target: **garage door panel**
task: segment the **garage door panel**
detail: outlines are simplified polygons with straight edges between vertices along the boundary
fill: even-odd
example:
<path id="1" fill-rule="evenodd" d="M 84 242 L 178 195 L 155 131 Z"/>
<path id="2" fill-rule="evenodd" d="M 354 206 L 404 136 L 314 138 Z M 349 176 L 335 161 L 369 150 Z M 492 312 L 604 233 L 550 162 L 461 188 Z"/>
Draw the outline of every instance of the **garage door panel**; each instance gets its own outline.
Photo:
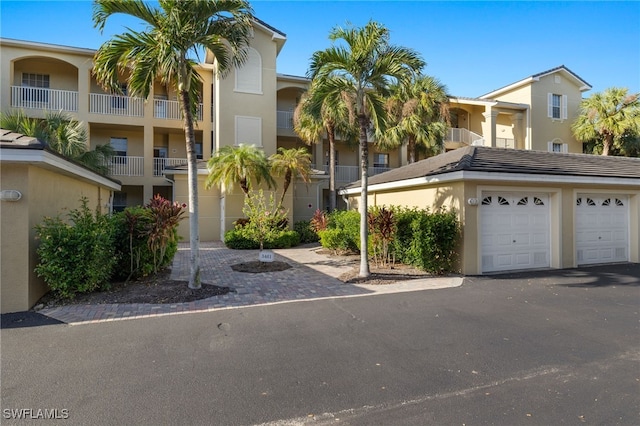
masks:
<path id="1" fill-rule="evenodd" d="M 548 196 L 541 194 L 511 193 L 483 193 L 482 202 L 480 208 L 480 220 L 482 272 L 489 272 L 548 267 L 550 256 L 549 215 Z"/>
<path id="2" fill-rule="evenodd" d="M 575 237 L 576 243 L 576 256 L 578 265 L 587 264 L 604 263 L 628 261 L 629 257 L 628 247 L 630 239 L 629 220 L 629 210 L 627 198 L 623 196 L 615 196 L 579 194 L 576 200 L 576 215 L 575 219 L 576 233 Z"/>

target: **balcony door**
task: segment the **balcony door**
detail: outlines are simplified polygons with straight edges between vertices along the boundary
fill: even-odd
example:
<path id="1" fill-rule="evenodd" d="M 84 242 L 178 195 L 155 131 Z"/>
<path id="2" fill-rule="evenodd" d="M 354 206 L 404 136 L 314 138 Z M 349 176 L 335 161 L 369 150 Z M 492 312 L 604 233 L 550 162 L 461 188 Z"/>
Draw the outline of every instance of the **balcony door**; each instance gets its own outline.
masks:
<path id="1" fill-rule="evenodd" d="M 168 154 L 168 148 L 164 147 L 154 147 L 154 176 L 161 176 L 167 164 L 166 165 Z"/>

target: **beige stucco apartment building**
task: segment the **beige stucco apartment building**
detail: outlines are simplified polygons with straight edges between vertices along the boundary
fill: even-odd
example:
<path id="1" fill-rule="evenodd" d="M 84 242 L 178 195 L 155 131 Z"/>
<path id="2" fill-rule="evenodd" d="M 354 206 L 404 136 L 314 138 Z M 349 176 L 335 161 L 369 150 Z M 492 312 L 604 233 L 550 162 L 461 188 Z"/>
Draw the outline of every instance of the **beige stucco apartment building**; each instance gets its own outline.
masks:
<path id="1" fill-rule="evenodd" d="M 111 163 L 111 176 L 122 183 L 120 190 L 116 191 L 109 207 L 115 210 L 148 202 L 155 193 L 179 202 L 187 203 L 186 152 L 179 105 L 174 90 L 157 82 L 146 100 L 127 95 L 127 75 L 122 76 L 123 95 L 104 92 L 92 75 L 92 60 L 95 50 L 0 38 L 0 107 L 2 111 L 20 109 L 30 116 L 43 117 L 46 111 L 63 111 L 86 124 L 91 147 L 109 143 L 117 152 Z M 215 76 L 215 59 L 208 53 L 198 68 L 202 77 L 201 98 L 197 116 L 196 135 L 198 155 L 201 159 L 199 178 L 200 236 L 202 241 L 220 240 L 236 219 L 242 217 L 243 197 L 239 189 L 223 191 L 217 188 L 205 189 L 206 161 L 220 147 L 242 143 L 260 146 L 268 156 L 280 148 L 307 146 L 294 134 L 292 122 L 294 108 L 310 82 L 304 77 L 277 74 L 276 60 L 287 39 L 284 33 L 256 19 L 246 64 L 223 78 Z M 447 151 L 468 147 L 506 148 L 510 154 L 521 150 L 560 153 L 582 153 L 582 145 L 572 137 L 570 126 L 577 114 L 581 95 L 592 87 L 564 65 L 533 75 L 477 98 L 450 97 L 451 125 L 444 144 Z M 315 210 L 328 207 L 328 142 L 324 140 L 309 147 L 317 173 L 310 184 L 296 182 L 285 201 L 291 223 L 312 217 Z M 360 178 L 358 147 L 337 141 L 336 186 L 343 188 Z M 407 163 L 406 148 L 382 151 L 372 142 L 369 151 L 370 176 L 397 169 Z M 453 190 L 466 192 L 457 202 L 480 197 L 481 193 L 470 197 L 467 186 Z M 179 232 L 186 242 L 189 236 L 188 221 L 182 221 Z M 478 272 L 482 270 L 478 263 L 469 263 L 467 254 L 465 271 Z M 574 264 L 564 256 L 550 263 L 553 267 Z M 344 208 L 346 204 L 342 197 L 338 197 L 338 206 Z M 627 194 L 633 206 L 634 194 Z M 636 217 L 631 209 L 629 216 L 632 221 Z M 526 188 L 533 183 L 520 183 Z"/>

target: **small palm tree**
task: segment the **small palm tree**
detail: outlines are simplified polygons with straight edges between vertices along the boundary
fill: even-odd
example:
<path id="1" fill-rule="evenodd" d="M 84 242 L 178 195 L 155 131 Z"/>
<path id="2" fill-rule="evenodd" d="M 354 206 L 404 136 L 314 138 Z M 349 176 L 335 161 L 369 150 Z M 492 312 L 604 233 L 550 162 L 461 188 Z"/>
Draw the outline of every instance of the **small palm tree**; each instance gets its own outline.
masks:
<path id="1" fill-rule="evenodd" d="M 317 82 L 318 97 L 314 97 L 318 103 L 325 96 L 344 96 L 351 100 L 353 110 L 359 126 L 360 163 L 361 173 L 360 222 L 361 256 L 359 276 L 366 277 L 370 275 L 368 259 L 368 222 L 367 218 L 368 178 L 368 134 L 370 130 L 382 133 L 386 127 L 387 120 L 384 99 L 389 93 L 389 85 L 394 82 L 406 84 L 423 68 L 424 62 L 418 53 L 410 49 L 391 45 L 389 41 L 389 32 L 387 28 L 371 20 L 365 27 L 334 28 L 329 35 L 331 42 L 341 42 L 340 46 L 334 45 L 325 50 L 315 52 L 312 56 L 309 72 L 310 77 Z"/>
<path id="2" fill-rule="evenodd" d="M 147 30 L 139 32 L 131 29 L 103 44 L 94 56 L 94 73 L 99 83 L 107 89 L 117 93 L 121 92 L 119 78 L 121 74 L 129 75 L 128 86 L 132 95 L 147 98 L 156 79 L 177 91 L 183 117 L 188 169 L 190 239 L 190 265 L 189 288 L 200 289 L 199 232 L 197 163 L 194 129 L 194 118 L 199 100 L 199 87 L 201 78 L 196 69 L 196 62 L 188 56 L 193 55 L 197 56 L 200 49 L 205 49 L 215 56 L 218 74 L 224 75 L 235 66 L 241 65 L 246 59 L 252 26 L 252 9 L 245 0 L 212 0 L 190 1 L 159 0 L 159 9 L 142 0 L 94 0 L 93 19 L 95 26 L 102 31 L 108 18 L 116 14 L 125 14 L 139 19 L 147 25 Z"/>
<path id="3" fill-rule="evenodd" d="M 342 140 L 350 143 L 358 138 L 358 129 L 356 125 L 351 102 L 346 98 L 347 94 L 341 93 L 333 93 L 318 100 L 311 99 L 319 94 L 314 89 L 313 81 L 310 89 L 304 96 L 294 112 L 294 130 L 303 141 L 309 144 L 314 143 L 322 143 L 322 139 L 325 133 L 329 142 L 329 186 L 330 200 L 329 211 L 335 210 L 336 206 L 335 163 L 335 147 L 336 137 L 339 132 Z"/>
<path id="4" fill-rule="evenodd" d="M 444 138 L 449 120 L 449 105 L 445 87 L 435 77 L 418 75 L 407 85 L 399 84 L 392 86 L 392 94 L 386 103 L 391 122 L 386 134 L 380 136 L 381 141 L 387 141 L 391 149 L 407 142 L 407 159 L 408 163 L 416 162 L 416 151 L 418 146 L 432 154 L 441 153 L 444 147 Z"/>
<path id="5" fill-rule="evenodd" d="M 580 114 L 572 126 L 573 135 L 581 142 L 593 142 L 602 149 L 602 155 L 608 155 L 616 142 L 620 142 L 623 137 L 635 137 L 640 135 L 640 94 L 629 94 L 628 89 L 612 87 L 601 93 L 596 93 L 583 100 L 580 105 Z"/>
<path id="6" fill-rule="evenodd" d="M 208 189 L 214 186 L 221 187 L 230 192 L 236 183 L 239 185 L 246 197 L 250 197 L 250 191 L 253 185 L 254 180 L 258 185 L 264 180 L 268 188 L 275 187 L 275 181 L 271 175 L 270 165 L 268 159 L 262 150 L 252 145 L 241 144 L 235 147 L 229 146 L 221 147 L 208 161 L 208 165 L 209 173 L 204 186 Z"/>
<path id="7" fill-rule="evenodd" d="M 93 150 L 87 150 L 88 136 L 84 125 L 63 112 L 46 112 L 44 119 L 29 117 L 22 111 L 9 111 L 0 115 L 0 126 L 5 129 L 39 139 L 47 144 L 50 149 L 99 173 L 105 175 L 109 174 L 109 160 L 114 155 L 114 151 L 110 145 L 99 145 Z"/>
<path id="8" fill-rule="evenodd" d="M 287 191 L 295 174 L 299 175 L 306 183 L 310 182 L 311 164 L 311 154 L 304 148 L 295 148 L 287 149 L 280 147 L 277 154 L 273 154 L 269 158 L 273 173 L 280 176 L 284 175 L 283 193 L 279 201 L 279 205 L 281 208 Z"/>

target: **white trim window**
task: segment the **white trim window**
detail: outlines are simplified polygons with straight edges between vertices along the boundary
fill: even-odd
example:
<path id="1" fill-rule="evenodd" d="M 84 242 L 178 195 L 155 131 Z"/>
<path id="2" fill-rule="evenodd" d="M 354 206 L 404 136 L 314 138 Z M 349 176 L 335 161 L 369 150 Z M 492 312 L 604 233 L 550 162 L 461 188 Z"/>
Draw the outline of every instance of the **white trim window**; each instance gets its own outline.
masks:
<path id="1" fill-rule="evenodd" d="M 46 74 L 26 73 L 22 73 L 22 87 L 29 88 L 29 89 L 22 90 L 22 101 L 34 102 L 38 103 L 47 104 L 49 101 L 49 93 L 48 89 L 50 88 L 50 76 Z"/>
<path id="2" fill-rule="evenodd" d="M 374 168 L 389 168 L 389 154 L 387 153 L 375 153 L 374 155 L 374 159 L 373 164 Z"/>
<path id="3" fill-rule="evenodd" d="M 246 145 L 253 145 L 257 147 L 262 147 L 262 140 L 261 136 L 262 126 L 262 117 L 239 116 L 235 116 L 235 145 L 245 144 Z"/>
<path id="4" fill-rule="evenodd" d="M 548 141 L 548 152 L 567 153 L 568 151 L 568 144 L 564 143 L 561 143 L 563 142 L 558 140 Z"/>
<path id="5" fill-rule="evenodd" d="M 563 95 L 551 93 L 548 93 L 548 117 L 557 120 L 566 120 L 568 117 L 568 110 L 567 106 L 568 100 L 567 95 Z"/>
<path id="6" fill-rule="evenodd" d="M 127 156 L 128 141 L 127 138 L 111 137 L 110 140 L 110 144 L 114 151 L 115 151 L 114 155 L 117 156 Z"/>

